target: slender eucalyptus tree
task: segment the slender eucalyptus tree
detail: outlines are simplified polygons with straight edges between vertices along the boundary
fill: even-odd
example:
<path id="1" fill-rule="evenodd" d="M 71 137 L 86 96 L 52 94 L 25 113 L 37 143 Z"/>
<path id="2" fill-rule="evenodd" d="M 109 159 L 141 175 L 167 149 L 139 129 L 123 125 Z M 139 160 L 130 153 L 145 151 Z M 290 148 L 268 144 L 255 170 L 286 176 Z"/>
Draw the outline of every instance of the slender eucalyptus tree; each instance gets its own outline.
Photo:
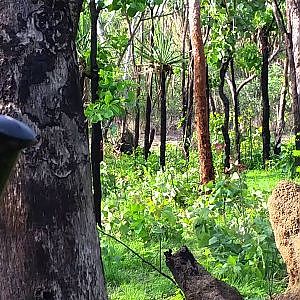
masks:
<path id="1" fill-rule="evenodd" d="M 204 184 L 215 179 L 212 159 L 212 155 L 209 130 L 209 103 L 206 92 L 206 68 L 203 42 L 201 30 L 200 11 L 200 4 L 199 0 L 191 0 L 189 3 L 189 21 L 191 41 L 194 61 L 194 96 L 195 116 L 196 128 L 197 132 L 201 179 L 201 183 Z"/>
<path id="2" fill-rule="evenodd" d="M 29 124 L 38 133 L 38 144 L 24 153 L 0 203 L 0 298 L 13 300 L 26 299 L 107 299 L 102 271 L 91 189 L 91 177 L 87 136 L 80 91 L 79 76 L 75 45 L 75 37 L 82 0 L 24 1 L 1 0 L 0 8 L 0 113 L 13 116 Z"/>

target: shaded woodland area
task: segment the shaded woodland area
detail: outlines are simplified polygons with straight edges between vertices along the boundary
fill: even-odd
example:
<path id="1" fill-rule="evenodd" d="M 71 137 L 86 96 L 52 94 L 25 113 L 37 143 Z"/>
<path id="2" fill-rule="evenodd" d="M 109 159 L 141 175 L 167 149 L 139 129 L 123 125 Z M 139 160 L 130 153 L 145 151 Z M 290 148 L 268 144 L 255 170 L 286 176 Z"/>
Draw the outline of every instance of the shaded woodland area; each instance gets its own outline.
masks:
<path id="1" fill-rule="evenodd" d="M 202 0 L 84 0 L 17 1 L 1 0 L 0 8 L 0 114 L 12 117 L 28 125 L 36 134 L 36 142 L 22 152 L 6 187 L 3 180 L 8 174 L 5 158 L 14 147 L 0 123 L 0 167 L 2 196 L 0 202 L 0 299 L 137 299 L 141 300 L 224 299 L 270 299 L 290 288 L 291 293 L 277 299 L 298 299 L 298 248 L 299 216 L 290 212 L 299 210 L 300 136 L 300 11 L 298 2 L 290 0 Z M 276 188 L 268 202 L 272 191 L 281 179 L 290 179 Z M 287 205 L 286 213 L 279 209 Z"/>

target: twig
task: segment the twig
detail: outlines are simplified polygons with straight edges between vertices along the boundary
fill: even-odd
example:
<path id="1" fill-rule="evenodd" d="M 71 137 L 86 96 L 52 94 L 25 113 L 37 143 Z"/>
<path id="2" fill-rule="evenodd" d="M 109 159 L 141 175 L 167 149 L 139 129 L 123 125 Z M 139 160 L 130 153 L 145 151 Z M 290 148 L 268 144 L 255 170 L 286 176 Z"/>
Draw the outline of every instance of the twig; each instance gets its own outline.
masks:
<path id="1" fill-rule="evenodd" d="M 122 245 L 136 256 L 143 262 L 149 266 L 163 276 L 171 281 L 175 286 L 179 288 L 179 287 L 175 280 L 168 275 L 161 271 L 155 266 L 150 262 L 146 260 L 139 254 L 123 242 L 114 236 L 104 231 L 98 226 L 97 227 L 98 231 L 107 236 L 111 238 Z"/>

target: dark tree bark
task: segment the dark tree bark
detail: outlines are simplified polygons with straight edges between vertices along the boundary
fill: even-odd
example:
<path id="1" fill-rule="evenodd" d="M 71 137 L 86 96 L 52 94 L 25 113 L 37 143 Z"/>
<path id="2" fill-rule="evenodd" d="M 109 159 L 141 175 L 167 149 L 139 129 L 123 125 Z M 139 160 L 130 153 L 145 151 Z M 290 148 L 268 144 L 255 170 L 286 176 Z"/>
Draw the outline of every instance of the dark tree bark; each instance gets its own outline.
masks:
<path id="1" fill-rule="evenodd" d="M 209 114 L 208 101 L 206 95 L 206 67 L 203 42 L 201 30 L 200 11 L 200 3 L 196 0 L 189 1 L 189 20 L 191 40 L 194 62 L 194 94 L 195 116 L 195 120 L 197 132 L 199 157 L 200 165 L 201 183 L 205 184 L 215 179 L 212 159 L 212 155 L 209 130 Z"/>
<path id="2" fill-rule="evenodd" d="M 187 247 L 183 246 L 177 253 L 173 254 L 171 250 L 164 253 L 166 258 L 166 264 L 172 273 L 175 280 L 184 293 L 186 300 L 242 300 L 243 298 L 236 289 L 221 281 L 215 278 L 200 265 L 195 259 L 193 255 Z"/>
<path id="3" fill-rule="evenodd" d="M 281 89 L 279 102 L 277 110 L 277 121 L 275 133 L 275 137 L 274 154 L 279 155 L 281 152 L 281 141 L 285 126 L 285 118 L 286 102 L 286 98 L 288 87 L 288 58 L 287 56 L 285 60 L 284 71 L 284 84 Z"/>
<path id="4" fill-rule="evenodd" d="M 39 141 L 36 146 L 25 151 L 7 188 L 0 205 L 0 298 L 13 300 L 26 299 L 51 299 L 55 300 L 72 299 L 107 299 L 101 265 L 99 243 L 96 230 L 91 189 L 91 177 L 87 136 L 80 91 L 78 68 L 75 49 L 75 27 L 80 9 L 79 1 L 74 14 L 74 1 L 21 1 L 1 0 L 0 5 L 0 112 L 21 119 L 37 132 Z"/>
<path id="5" fill-rule="evenodd" d="M 153 86 L 153 72 L 147 74 L 147 89 L 146 110 L 146 114 L 145 118 L 146 118 L 145 126 L 144 141 L 144 156 L 147 161 L 147 157 L 148 158 L 151 145 L 150 144 L 151 119 L 152 106 Z M 150 42 L 150 46 L 152 50 L 154 46 L 154 34 L 155 30 L 154 23 L 154 14 L 153 16 L 154 11 L 153 7 L 150 7 L 151 23 Z"/>
<path id="6" fill-rule="evenodd" d="M 183 3 L 183 22 L 182 43 L 182 59 L 181 80 L 181 85 L 182 107 L 182 121 L 183 119 L 182 127 L 183 141 L 185 140 L 185 136 L 186 120 L 188 108 L 188 81 L 186 77 L 187 64 L 186 59 L 186 50 L 188 23 L 188 1 L 185 2 L 187 3 Z"/>
<path id="7" fill-rule="evenodd" d="M 151 122 L 152 102 L 152 97 L 153 89 L 152 91 L 153 83 L 153 74 L 152 72 L 148 74 L 147 75 L 147 80 L 146 84 L 147 90 L 146 104 L 146 108 L 145 119 L 146 119 L 145 124 L 144 143 L 144 156 L 147 161 L 147 157 L 148 159 L 150 148 L 150 138 Z"/>
<path id="8" fill-rule="evenodd" d="M 224 109 L 224 123 L 222 127 L 222 132 L 224 139 L 224 144 L 225 142 L 224 148 L 225 154 L 224 163 L 224 167 L 225 171 L 230 168 L 230 144 L 229 129 L 230 107 L 229 100 L 224 91 L 225 76 L 229 66 L 229 62 L 230 58 L 224 59 L 221 64 L 220 71 L 220 72 L 219 95 L 223 103 Z"/>
<path id="9" fill-rule="evenodd" d="M 94 209 L 95 217 L 97 222 L 101 227 L 101 205 L 102 193 L 101 189 L 100 166 L 100 162 L 103 161 L 103 138 L 101 122 L 100 120 L 98 123 L 92 124 L 91 149 L 92 176 L 93 187 Z M 91 68 L 90 72 L 91 76 L 91 100 L 93 104 L 99 100 L 98 93 L 99 79 L 97 59 L 97 24 L 99 15 L 99 11 L 96 6 L 95 0 L 91 0 L 90 3 L 91 29 L 91 41 L 90 62 Z"/>
<path id="10" fill-rule="evenodd" d="M 268 30 L 266 27 L 261 29 L 259 36 L 261 45 L 262 59 L 261 74 L 260 81 L 262 101 L 262 109 L 263 107 L 262 116 L 262 128 L 263 150 L 263 166 L 265 167 L 266 161 L 270 159 L 270 129 L 269 125 L 270 115 L 270 106 L 269 102 L 268 83 L 269 56 Z"/>
<path id="11" fill-rule="evenodd" d="M 166 142 L 166 136 L 167 132 L 166 128 L 167 126 L 167 122 L 166 91 L 166 85 L 167 75 L 169 71 L 169 66 L 165 65 L 162 65 L 160 71 L 160 85 L 161 115 L 161 120 L 160 145 L 160 165 L 163 170 L 165 167 L 165 162 Z"/>
<path id="12" fill-rule="evenodd" d="M 141 76 L 139 73 L 137 80 L 138 88 L 137 86 L 136 99 L 136 109 L 135 113 L 134 130 L 134 149 L 138 149 L 137 148 L 139 144 L 140 130 L 140 104 L 141 86 L 140 88 L 141 82 Z"/>
<path id="13" fill-rule="evenodd" d="M 190 147 L 191 143 L 192 135 L 192 129 L 193 109 L 193 99 L 194 81 L 193 76 L 194 78 L 194 65 L 192 55 L 190 59 L 191 60 L 189 69 L 187 87 L 187 108 L 186 117 L 184 123 L 184 131 L 185 129 L 183 144 L 184 151 L 186 159 L 189 160 Z"/>
<path id="14" fill-rule="evenodd" d="M 238 95 L 235 77 L 234 63 L 233 58 L 230 61 L 231 80 L 232 88 L 232 93 L 234 108 L 234 120 L 235 140 L 235 148 L 237 161 L 240 165 L 241 161 L 240 144 L 240 138 L 239 121 L 240 111 Z"/>

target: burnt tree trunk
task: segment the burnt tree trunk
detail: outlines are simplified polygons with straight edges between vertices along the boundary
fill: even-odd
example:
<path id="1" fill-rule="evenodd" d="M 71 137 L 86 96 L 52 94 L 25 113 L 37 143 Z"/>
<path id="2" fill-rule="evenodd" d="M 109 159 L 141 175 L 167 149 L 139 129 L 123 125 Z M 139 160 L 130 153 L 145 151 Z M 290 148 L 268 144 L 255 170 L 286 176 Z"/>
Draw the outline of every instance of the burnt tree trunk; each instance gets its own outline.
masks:
<path id="1" fill-rule="evenodd" d="M 234 120 L 235 140 L 235 148 L 237 161 L 240 165 L 241 161 L 240 140 L 239 120 L 240 112 L 240 111 L 237 88 L 235 78 L 234 62 L 232 57 L 230 61 L 231 80 L 232 88 L 232 93 L 234 108 Z"/>
<path id="2" fill-rule="evenodd" d="M 39 141 L 36 146 L 25 151 L 7 188 L 0 205 L 0 298 L 13 300 L 26 299 L 50 299 L 54 300 L 73 299 L 107 299 L 101 265 L 99 243 L 93 211 L 93 202 L 91 190 L 91 177 L 87 136 L 80 91 L 79 76 L 75 47 L 75 33 L 82 1 L 21 1 L 1 0 L 0 5 L 0 113 L 10 115 L 24 121 L 37 132 Z"/>
<path id="3" fill-rule="evenodd" d="M 93 188 L 94 208 L 95 217 L 97 222 L 101 227 L 101 203 L 102 193 L 101 189 L 100 166 L 100 162 L 103 161 L 103 137 L 102 130 L 101 121 L 98 122 L 92 125 L 91 138 L 91 153 L 92 175 Z M 98 94 L 99 79 L 97 59 L 97 26 L 99 11 L 96 6 L 95 0 L 91 0 L 90 3 L 91 29 L 91 43 L 90 60 L 91 88 L 91 99 L 92 103 L 96 103 L 99 99 Z"/>
<path id="4" fill-rule="evenodd" d="M 224 167 L 225 171 L 230 168 L 230 144 L 229 129 L 230 107 L 229 100 L 224 91 L 225 76 L 229 66 L 229 62 L 230 58 L 228 58 L 221 62 L 220 73 L 219 94 L 224 106 L 224 123 L 222 127 L 222 132 L 224 139 L 224 144 L 225 142 L 224 149 L 225 153 L 224 162 Z"/>
<path id="5" fill-rule="evenodd" d="M 171 250 L 164 253 L 166 258 L 166 264 L 172 273 L 175 280 L 184 293 L 186 300 L 241 300 L 243 299 L 239 292 L 234 288 L 223 282 L 215 278 L 200 265 L 195 259 L 193 255 L 187 247 L 183 246 L 177 253 L 173 254 Z"/>
<path id="6" fill-rule="evenodd" d="M 190 50 L 190 62 L 188 70 L 188 76 L 186 86 L 186 110 L 184 118 L 184 127 L 183 148 L 185 156 L 186 159 L 189 160 L 190 148 L 192 136 L 192 128 L 193 106 L 193 100 L 194 78 L 194 64 L 192 54 Z"/>
<path id="7" fill-rule="evenodd" d="M 135 112 L 134 131 L 134 149 L 138 149 L 137 148 L 139 144 L 140 130 L 140 104 L 141 86 L 140 88 L 141 82 L 141 74 L 139 74 L 137 80 L 137 84 L 138 84 L 137 88 L 136 97 L 136 108 Z"/>
<path id="8" fill-rule="evenodd" d="M 275 133 L 275 139 L 274 154 L 279 155 L 281 152 L 281 142 L 285 126 L 285 116 L 286 104 L 286 100 L 288 85 L 288 58 L 287 56 L 285 60 L 284 71 L 284 85 L 283 85 L 281 90 L 279 102 L 277 110 L 277 121 Z"/>
<path id="9" fill-rule="evenodd" d="M 213 167 L 211 146 L 209 128 L 209 110 L 206 92 L 206 67 L 203 42 L 201 30 L 200 11 L 200 3 L 196 0 L 189 1 L 189 20 L 191 40 L 194 62 L 194 94 L 195 116 L 195 120 L 197 133 L 201 180 L 201 184 L 205 184 L 210 181 L 214 180 L 215 176 Z"/>
<path id="10" fill-rule="evenodd" d="M 152 94 L 153 78 L 153 74 L 152 72 L 148 74 L 147 75 L 147 83 L 146 81 L 147 89 L 146 105 L 145 124 L 144 143 L 144 156 L 146 160 L 148 159 L 150 148 L 150 138 L 151 122 L 152 102 Z"/>
<path id="11" fill-rule="evenodd" d="M 166 138 L 167 130 L 166 132 L 167 120 L 166 99 L 166 84 L 168 69 L 169 67 L 166 65 L 162 65 L 160 71 L 160 96 L 161 104 L 161 117 L 160 124 L 161 122 L 160 141 L 160 165 L 163 170 L 165 167 L 165 162 L 166 142 Z"/>
<path id="12" fill-rule="evenodd" d="M 269 101 L 268 84 L 269 54 L 268 33 L 268 29 L 264 27 L 260 32 L 260 37 L 262 57 L 261 75 L 260 80 L 262 103 L 263 112 L 262 119 L 262 129 L 263 151 L 263 166 L 265 167 L 266 161 L 270 159 L 270 130 L 269 126 L 270 114 L 270 106 Z"/>
<path id="13" fill-rule="evenodd" d="M 153 93 L 153 73 L 154 72 L 150 71 L 147 76 L 147 88 L 146 109 L 146 113 L 144 140 L 144 156 L 147 161 L 147 157 L 148 158 L 151 146 L 150 140 L 151 122 L 152 103 Z M 151 52 L 153 48 L 154 46 L 154 35 L 155 31 L 154 20 L 154 9 L 151 5 L 150 8 L 151 27 L 150 38 L 150 42 Z"/>

